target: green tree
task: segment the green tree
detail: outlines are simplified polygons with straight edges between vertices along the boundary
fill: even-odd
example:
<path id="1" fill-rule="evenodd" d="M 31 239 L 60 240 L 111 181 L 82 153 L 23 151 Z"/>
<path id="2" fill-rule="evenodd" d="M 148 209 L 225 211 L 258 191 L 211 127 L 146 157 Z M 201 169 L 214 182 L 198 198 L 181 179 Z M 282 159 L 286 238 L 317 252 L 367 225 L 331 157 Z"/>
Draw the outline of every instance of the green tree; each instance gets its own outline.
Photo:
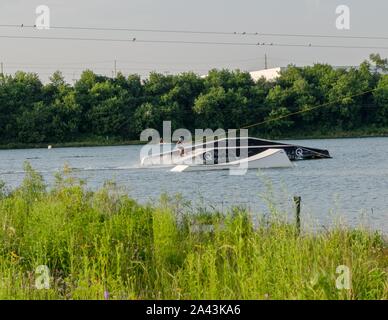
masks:
<path id="1" fill-rule="evenodd" d="M 250 128 L 250 135 L 265 135 L 289 136 L 302 133 L 318 133 L 336 130 L 354 130 L 362 127 L 387 126 L 387 76 L 382 74 L 388 71 L 388 60 L 375 53 L 357 68 L 335 68 L 326 64 L 317 64 L 305 67 L 288 66 L 275 81 L 267 81 L 263 78 L 254 82 L 248 72 L 212 69 L 206 77 L 201 77 L 191 72 L 174 75 L 167 75 L 154 72 L 143 82 L 138 75 L 125 76 L 120 73 L 114 78 L 98 75 L 89 70 L 83 72 L 80 79 L 72 86 L 67 83 L 60 72 L 55 72 L 45 86 L 34 73 L 17 72 L 14 76 L 0 76 L 0 143 L 19 142 L 25 143 L 70 141 L 87 137 L 102 136 L 116 137 L 122 139 L 137 139 L 141 131 L 147 128 L 155 128 L 161 131 L 163 121 L 172 120 L 173 129 L 184 127 L 191 130 L 195 128 L 236 129 L 254 124 L 261 124 Z"/>
<path id="2" fill-rule="evenodd" d="M 381 58 L 380 54 L 371 54 L 370 56 L 370 60 L 374 63 L 377 70 L 380 70 L 384 72 L 388 72 L 388 60 L 386 57 L 385 59 Z"/>
<path id="3" fill-rule="evenodd" d="M 204 89 L 204 80 L 192 72 L 184 73 L 174 76 L 172 83 L 173 87 L 166 93 L 161 96 L 160 104 L 163 105 L 166 112 L 165 117 L 171 116 L 170 120 L 173 122 L 173 128 L 186 128 L 190 130 L 194 130 L 194 120 L 193 122 L 194 114 L 193 107 L 195 99 Z M 164 118 L 167 120 L 170 118 Z"/>
<path id="4" fill-rule="evenodd" d="M 365 123 L 367 113 L 365 113 L 365 117 L 362 116 L 362 112 L 372 95 L 371 93 L 367 94 L 367 92 L 371 90 L 371 85 L 373 82 L 373 76 L 370 71 L 370 65 L 363 63 L 358 71 L 356 68 L 352 68 L 348 71 L 342 74 L 328 94 L 329 100 L 332 104 L 327 109 L 329 114 L 329 118 L 332 122 L 333 126 L 343 129 L 353 129 L 359 127 Z"/>
<path id="5" fill-rule="evenodd" d="M 89 91 L 89 96 L 94 103 L 87 113 L 87 121 L 91 124 L 90 131 L 93 135 L 112 136 L 124 136 L 125 134 L 122 130 L 124 125 L 127 123 L 128 97 L 128 91 L 125 90 L 120 86 L 109 80 L 105 80 L 104 82 L 95 83 L 93 87 Z"/>
<path id="6" fill-rule="evenodd" d="M 219 128 L 223 128 L 225 122 L 223 110 L 226 106 L 227 102 L 226 94 L 224 88 L 220 87 L 212 87 L 209 92 L 205 94 L 201 94 L 196 100 L 194 104 L 194 110 L 196 117 L 196 124 L 197 128 L 209 128 L 214 130 Z"/>
<path id="7" fill-rule="evenodd" d="M 64 78 L 61 72 L 57 71 L 50 78 L 50 82 L 44 88 L 45 102 L 48 106 L 48 110 L 50 114 L 50 120 L 45 127 L 46 129 L 47 135 L 52 142 L 59 141 L 71 141 L 77 138 L 82 114 L 81 106 L 77 104 L 73 88 L 65 82 Z"/>
<path id="8" fill-rule="evenodd" d="M 272 110 L 266 119 L 265 118 L 266 124 L 265 122 L 266 127 L 270 130 L 271 134 L 277 136 L 281 135 L 287 132 L 289 128 L 293 126 L 294 122 L 288 117 L 290 115 L 290 111 L 287 108 L 281 107 L 280 108 Z"/>
<path id="9" fill-rule="evenodd" d="M 145 129 L 152 128 L 158 130 L 162 133 L 162 124 L 163 120 L 162 115 L 162 111 L 160 107 L 155 107 L 151 102 L 146 102 L 141 105 L 136 111 L 134 115 L 134 119 L 133 119 L 136 130 L 139 134 Z"/>
<path id="10" fill-rule="evenodd" d="M 98 83 L 104 82 L 109 78 L 105 77 L 96 75 L 93 71 L 89 70 L 85 70 L 82 74 L 79 80 L 75 83 L 74 87 L 75 93 L 75 100 L 77 105 L 81 106 L 80 133 L 86 135 L 90 134 L 90 130 L 92 126 L 90 122 L 89 113 L 90 111 L 97 102 L 91 93 L 92 88 Z"/>
<path id="11" fill-rule="evenodd" d="M 14 76 L 6 76 L 1 78 L 0 95 L 0 133 L 3 141 L 9 142 L 12 141 L 18 141 L 19 137 L 19 126 L 23 121 L 28 122 L 27 113 L 34 108 L 35 104 L 41 102 L 43 98 L 42 90 L 43 86 L 41 82 L 36 74 L 18 71 Z"/>
<path id="12" fill-rule="evenodd" d="M 377 86 L 377 89 L 374 93 L 374 97 L 377 108 L 376 124 L 379 126 L 387 126 L 388 124 L 388 75 L 384 75 L 380 80 Z"/>

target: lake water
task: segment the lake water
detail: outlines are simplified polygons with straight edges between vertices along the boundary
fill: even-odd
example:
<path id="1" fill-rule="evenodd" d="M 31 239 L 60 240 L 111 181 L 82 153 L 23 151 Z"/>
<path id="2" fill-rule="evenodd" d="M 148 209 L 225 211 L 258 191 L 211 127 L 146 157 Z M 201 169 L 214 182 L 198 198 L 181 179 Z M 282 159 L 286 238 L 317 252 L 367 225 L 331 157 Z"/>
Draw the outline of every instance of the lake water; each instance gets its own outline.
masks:
<path id="1" fill-rule="evenodd" d="M 132 197 L 143 203 L 158 199 L 163 192 L 171 195 L 180 194 L 197 206 L 213 206 L 222 211 L 233 205 L 241 205 L 261 214 L 268 212 L 268 197 L 281 208 L 292 212 L 292 196 L 297 195 L 302 197 L 302 218 L 304 222 L 315 223 L 319 226 L 327 226 L 340 216 L 347 223 L 354 226 L 361 223 L 388 234 L 388 138 L 366 138 L 362 139 L 305 140 L 286 142 L 329 150 L 334 159 L 296 162 L 294 168 L 287 169 L 251 170 L 244 176 L 231 176 L 228 171 L 172 173 L 165 169 L 139 169 L 139 157 L 141 146 L 124 146 L 106 147 L 10 150 L 0 150 L 0 178 L 11 188 L 18 186 L 24 177 L 23 163 L 26 159 L 43 175 L 48 184 L 52 184 L 54 173 L 62 169 L 65 163 L 75 170 L 73 174 L 86 180 L 89 187 L 94 189 L 103 185 L 104 181 L 112 179 L 125 188 Z"/>

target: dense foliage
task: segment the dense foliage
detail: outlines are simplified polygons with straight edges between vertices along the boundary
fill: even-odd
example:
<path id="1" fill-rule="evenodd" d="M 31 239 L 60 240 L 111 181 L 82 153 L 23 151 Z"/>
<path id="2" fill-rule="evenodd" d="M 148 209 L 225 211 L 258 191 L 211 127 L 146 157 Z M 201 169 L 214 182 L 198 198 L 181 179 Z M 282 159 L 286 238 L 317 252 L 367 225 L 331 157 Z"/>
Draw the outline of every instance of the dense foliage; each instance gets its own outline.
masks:
<path id="1" fill-rule="evenodd" d="M 388 299 L 388 252 L 381 235 L 362 229 L 353 230 L 340 226 L 318 233 L 305 230 L 299 237 L 295 226 L 287 222 L 287 218 L 272 205 L 265 215 L 259 214 L 253 219 L 251 214 L 242 208 L 234 208 L 227 214 L 191 207 L 182 200 L 165 197 L 160 204 L 141 206 L 111 184 L 96 192 L 88 191 L 82 183 L 71 177 L 71 172 L 65 169 L 65 175 L 57 175 L 55 186 L 47 191 L 40 175 L 26 163 L 26 178 L 19 188 L 10 192 L 0 183 L 0 299 L 243 299 Z M 338 290 L 338 268 L 341 264 L 347 266 L 351 273 L 348 289 Z M 47 268 L 45 281 L 42 267 Z"/>
<path id="2" fill-rule="evenodd" d="M 266 122 L 251 129 L 250 135 L 277 136 L 309 135 L 353 131 L 368 128 L 388 128 L 388 87 L 387 62 L 378 55 L 370 55 L 371 62 L 366 61 L 356 68 L 334 68 L 329 65 L 318 64 L 306 67 L 289 66 L 276 81 L 269 82 L 262 79 L 255 83 L 247 72 L 223 70 L 213 70 L 204 78 L 190 72 L 177 75 L 168 75 L 153 73 L 144 81 L 137 74 L 125 77 L 121 74 L 114 78 L 97 75 L 89 70 L 84 72 L 79 80 L 72 86 L 66 83 L 60 72 L 56 72 L 47 84 L 43 84 L 36 74 L 19 72 L 12 76 L 0 76 L 0 144 L 15 143 L 68 142 L 94 137 L 124 140 L 137 140 L 141 131 L 149 127 L 161 130 L 163 121 L 172 120 L 173 129 L 186 128 L 236 129 L 255 123 Z M 304 110 L 311 111 L 283 117 Z M 328 104 L 323 107 L 309 110 L 321 104 Z"/>

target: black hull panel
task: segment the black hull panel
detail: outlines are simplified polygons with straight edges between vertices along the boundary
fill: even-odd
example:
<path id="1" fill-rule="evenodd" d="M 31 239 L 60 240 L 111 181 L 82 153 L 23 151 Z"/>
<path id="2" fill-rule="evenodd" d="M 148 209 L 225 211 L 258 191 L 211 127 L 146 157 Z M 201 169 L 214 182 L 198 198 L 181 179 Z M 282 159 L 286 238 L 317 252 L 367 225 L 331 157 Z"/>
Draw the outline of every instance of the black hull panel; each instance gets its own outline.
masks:
<path id="1" fill-rule="evenodd" d="M 254 138 L 249 138 L 242 141 L 240 138 L 232 139 L 224 139 L 203 144 L 203 148 L 214 148 L 211 156 L 217 164 L 219 157 L 224 158 L 226 155 L 227 161 L 232 161 L 233 158 L 240 157 L 244 150 L 248 149 L 247 157 L 250 157 L 269 149 L 283 149 L 291 161 L 322 159 L 327 159 L 331 158 L 329 151 L 327 150 L 312 148 L 296 145 L 292 145 Z"/>

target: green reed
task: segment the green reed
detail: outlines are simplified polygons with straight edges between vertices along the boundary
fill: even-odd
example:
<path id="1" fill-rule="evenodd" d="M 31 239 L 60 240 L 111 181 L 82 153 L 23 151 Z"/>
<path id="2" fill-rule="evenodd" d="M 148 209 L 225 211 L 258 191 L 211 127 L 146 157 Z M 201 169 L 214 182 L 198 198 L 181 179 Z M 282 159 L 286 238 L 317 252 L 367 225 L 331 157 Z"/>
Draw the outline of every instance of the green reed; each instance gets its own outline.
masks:
<path id="1" fill-rule="evenodd" d="M 380 234 L 363 229 L 352 229 L 339 226 L 323 232 L 305 232 L 298 236 L 294 225 L 286 220 L 281 213 L 275 212 L 254 223 L 249 211 L 239 208 L 232 209 L 226 214 L 205 211 L 193 212 L 181 203 L 165 196 L 160 203 L 152 205 L 140 205 L 111 183 L 107 183 L 100 191 L 90 192 L 83 183 L 72 177 L 68 169 L 56 177 L 55 187 L 47 190 L 40 175 L 26 163 L 26 177 L 19 188 L 11 192 L 0 183 L 0 299 L 286 299 L 388 299 L 388 259 L 387 248 Z M 351 269 L 351 289 L 339 290 L 336 286 L 336 268 L 342 264 Z M 49 272 L 49 289 L 38 289 L 35 282 L 39 276 L 35 271 L 39 265 L 48 266 Z"/>

